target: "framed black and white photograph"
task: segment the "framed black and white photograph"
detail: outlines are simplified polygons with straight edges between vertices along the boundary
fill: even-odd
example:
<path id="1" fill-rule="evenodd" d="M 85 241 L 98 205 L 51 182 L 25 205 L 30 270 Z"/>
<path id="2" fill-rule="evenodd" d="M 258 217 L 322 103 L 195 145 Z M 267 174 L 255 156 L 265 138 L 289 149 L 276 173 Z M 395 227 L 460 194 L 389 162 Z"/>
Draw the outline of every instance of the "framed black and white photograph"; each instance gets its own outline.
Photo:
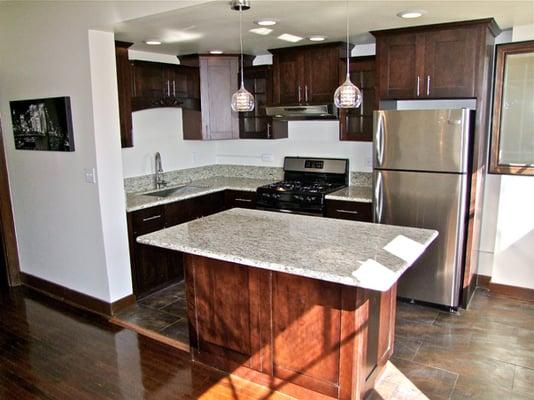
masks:
<path id="1" fill-rule="evenodd" d="M 75 151 L 74 142 L 70 101 L 70 97 L 55 97 L 38 99 L 13 101 L 10 102 L 15 144 L 15 149 L 28 150 L 59 151 Z"/>

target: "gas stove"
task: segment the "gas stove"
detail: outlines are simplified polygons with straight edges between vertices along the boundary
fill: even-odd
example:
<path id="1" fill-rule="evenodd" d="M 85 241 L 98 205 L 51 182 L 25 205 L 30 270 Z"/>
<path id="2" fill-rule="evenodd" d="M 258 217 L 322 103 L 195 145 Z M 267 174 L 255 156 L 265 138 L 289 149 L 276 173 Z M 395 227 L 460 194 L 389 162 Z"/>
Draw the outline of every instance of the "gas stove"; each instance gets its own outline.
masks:
<path id="1" fill-rule="evenodd" d="M 325 212 L 325 195 L 338 190 L 348 185 L 349 171 L 349 163 L 347 159 L 308 158 L 293 157 L 284 157 L 284 180 L 257 188 L 257 208 L 266 210 L 322 216 Z"/>

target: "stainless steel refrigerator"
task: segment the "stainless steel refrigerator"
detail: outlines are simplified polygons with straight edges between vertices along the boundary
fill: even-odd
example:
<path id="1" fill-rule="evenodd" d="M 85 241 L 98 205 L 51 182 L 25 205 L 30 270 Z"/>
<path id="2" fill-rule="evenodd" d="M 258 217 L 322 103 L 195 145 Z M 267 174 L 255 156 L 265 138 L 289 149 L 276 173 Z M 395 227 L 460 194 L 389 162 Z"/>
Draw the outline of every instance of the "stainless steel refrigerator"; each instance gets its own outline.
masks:
<path id="1" fill-rule="evenodd" d="M 375 222 L 379 223 L 436 229 L 440 234 L 426 252 L 401 278 L 398 285 L 398 296 L 411 299 L 457 308 L 460 303 L 467 223 L 470 165 L 470 136 L 474 115 L 469 109 L 441 109 L 437 110 L 398 110 L 374 111 L 373 213 Z"/>

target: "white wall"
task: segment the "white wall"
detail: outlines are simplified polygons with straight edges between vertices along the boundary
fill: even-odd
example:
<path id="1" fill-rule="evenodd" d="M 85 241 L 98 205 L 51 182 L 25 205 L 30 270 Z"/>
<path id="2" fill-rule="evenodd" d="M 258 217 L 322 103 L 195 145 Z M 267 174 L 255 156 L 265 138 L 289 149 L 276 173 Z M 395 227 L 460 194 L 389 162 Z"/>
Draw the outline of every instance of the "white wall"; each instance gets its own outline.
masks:
<path id="1" fill-rule="evenodd" d="M 91 28 L 106 29 L 123 20 L 186 6 L 191 2 L 2 2 L 0 7 L 0 108 L 20 261 L 22 271 L 105 301 L 112 301 L 132 291 L 126 264 L 125 248 L 123 187 L 121 183 L 120 156 L 116 103 L 116 81 L 110 50 L 114 44 L 111 35 L 103 36 L 96 34 L 91 39 L 91 59 L 88 32 Z M 9 100 L 70 95 L 71 101 L 75 148 L 75 152 L 15 151 L 10 115 Z M 98 170 L 98 182 L 94 184 L 85 183 L 84 170 L 93 168 Z M 108 110 L 96 103 L 104 93 L 114 98 L 103 104 L 113 108 Z"/>
<path id="2" fill-rule="evenodd" d="M 289 121 L 289 138 L 274 140 L 230 140 L 217 142 L 217 162 L 223 164 L 244 164 L 279 167 L 283 165 L 283 157 L 292 155 L 297 156 L 318 156 L 346 158 L 350 158 L 350 170 L 371 172 L 371 144 L 367 142 L 357 142 L 339 141 L 339 121 Z"/>
<path id="3" fill-rule="evenodd" d="M 160 151 L 164 170 L 166 171 L 212 164 L 216 162 L 215 151 L 217 143 L 213 141 L 199 141 L 183 140 L 182 119 L 182 110 L 173 108 L 161 108 L 157 109 L 139 111 L 132 113 L 133 125 L 133 139 L 134 147 L 122 149 L 123 174 L 125 178 L 155 173 L 154 162 L 154 156 L 156 152 Z"/>
<path id="4" fill-rule="evenodd" d="M 129 295 L 132 291 L 127 226 L 125 210 L 125 195 L 124 190 L 118 190 L 123 184 L 122 171 L 120 131 L 118 104 L 118 92 L 117 88 L 114 37 L 113 33 L 90 30 L 89 35 L 89 44 L 93 108 L 94 131 L 96 154 L 96 161 L 99 196 L 100 214 L 107 271 L 110 301 L 114 301 Z"/>

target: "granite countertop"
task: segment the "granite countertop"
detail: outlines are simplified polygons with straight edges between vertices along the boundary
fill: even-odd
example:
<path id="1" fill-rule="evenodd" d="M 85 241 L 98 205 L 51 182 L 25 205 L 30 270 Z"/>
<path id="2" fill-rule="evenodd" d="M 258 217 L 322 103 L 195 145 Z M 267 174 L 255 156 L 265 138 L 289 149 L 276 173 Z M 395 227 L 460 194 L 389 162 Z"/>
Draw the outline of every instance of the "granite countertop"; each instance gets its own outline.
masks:
<path id="1" fill-rule="evenodd" d="M 231 177 L 214 177 L 210 178 L 197 180 L 187 184 L 183 191 L 181 191 L 171 196 L 163 197 L 150 196 L 143 194 L 148 192 L 136 193 L 128 193 L 126 197 L 126 211 L 130 212 L 155 206 L 170 203 L 195 197 L 228 189 L 246 191 L 255 191 L 259 187 L 274 182 L 274 180 L 245 178 Z M 174 187 L 172 186 L 161 188 L 162 190 Z M 155 191 L 157 189 L 153 189 L 147 192 Z"/>
<path id="2" fill-rule="evenodd" d="M 387 291 L 424 251 L 437 235 L 436 231 L 432 230 L 339 220 L 299 215 L 235 208 L 223 212 L 139 237 L 137 241 L 141 243 L 270 270 L 380 291 Z"/>
<path id="3" fill-rule="evenodd" d="M 159 205 L 166 204 L 228 189 L 233 190 L 250 191 L 254 191 L 261 186 L 278 181 L 270 179 L 259 179 L 236 177 L 214 177 L 193 181 L 187 184 L 187 188 L 171 196 L 165 197 L 148 196 L 144 193 L 156 191 L 156 188 L 145 192 L 127 193 L 126 198 L 126 211 L 130 212 Z M 327 195 L 325 199 L 372 203 L 372 188 L 368 186 L 352 185 Z M 167 187 L 161 188 L 161 190 L 172 188 L 172 185 Z"/>
<path id="4" fill-rule="evenodd" d="M 329 194 L 324 198 L 331 200 L 336 200 L 357 202 L 372 203 L 372 186 L 365 186 L 351 185 L 339 190 Z"/>

